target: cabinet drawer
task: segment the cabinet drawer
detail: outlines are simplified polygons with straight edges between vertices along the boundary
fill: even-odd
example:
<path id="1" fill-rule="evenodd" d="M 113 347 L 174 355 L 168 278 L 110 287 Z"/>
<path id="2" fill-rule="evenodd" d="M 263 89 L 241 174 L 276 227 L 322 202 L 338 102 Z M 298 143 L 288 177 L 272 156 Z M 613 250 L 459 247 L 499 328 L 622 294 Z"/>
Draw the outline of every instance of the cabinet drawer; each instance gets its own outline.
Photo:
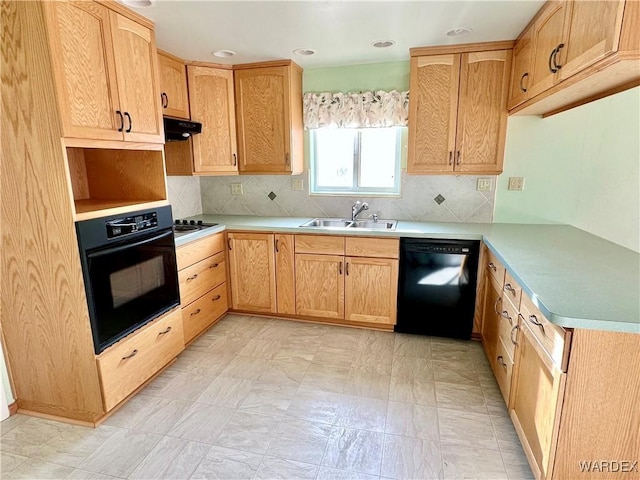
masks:
<path id="1" fill-rule="evenodd" d="M 571 332 L 552 323 L 542 314 L 527 295 L 523 295 L 520 310 L 523 317 L 522 322 L 526 322 L 529 326 L 533 334 L 538 340 L 545 351 L 553 361 L 562 371 L 566 371 L 569 343 Z"/>
<path id="2" fill-rule="evenodd" d="M 228 308 L 227 297 L 227 284 L 225 282 L 207 293 L 186 307 L 182 309 L 182 317 L 185 343 L 189 343 L 194 338 L 213 323 L 217 319 L 226 312 Z"/>
<path id="3" fill-rule="evenodd" d="M 496 379 L 506 404 L 509 405 L 509 398 L 513 367 L 513 359 L 509 354 L 501 338 L 500 340 L 499 338 L 496 349 L 495 356 L 492 360 L 492 365 Z"/>
<path id="4" fill-rule="evenodd" d="M 518 315 L 518 311 L 508 299 L 504 300 L 504 293 L 501 310 L 501 316 L 499 326 L 499 337 L 502 341 L 507 351 L 513 360 L 514 355 L 515 345 L 514 341 L 516 340 L 517 334 L 517 327 L 519 319 Z"/>
<path id="5" fill-rule="evenodd" d="M 105 409 L 109 411 L 157 372 L 184 349 L 184 342 L 181 312 L 178 308 L 134 333 L 117 343 L 99 356 L 97 360 Z"/>
<path id="6" fill-rule="evenodd" d="M 504 284 L 503 291 L 504 289 L 504 296 L 510 300 L 517 310 L 519 309 L 521 300 L 522 293 L 522 289 L 517 282 L 508 271 L 505 271 Z"/>
<path id="7" fill-rule="evenodd" d="M 485 261 L 484 268 L 490 272 L 493 277 L 498 283 L 501 289 L 504 285 L 505 273 L 505 269 L 501 262 L 497 258 L 489 248 L 485 246 Z"/>
<path id="8" fill-rule="evenodd" d="M 225 251 L 218 254 L 205 259 L 189 267 L 182 270 L 178 273 L 179 281 L 181 302 L 182 306 L 186 306 L 204 294 L 211 289 L 226 281 L 226 274 Z"/>
<path id="9" fill-rule="evenodd" d="M 345 250 L 347 256 L 362 257 L 387 258 L 391 258 L 395 259 L 399 258 L 399 239 L 394 238 L 390 239 L 355 237 L 347 237 L 345 240 Z"/>
<path id="10" fill-rule="evenodd" d="M 303 235 L 295 235 L 295 253 L 323 254 L 330 255 L 344 255 L 345 249 L 345 238 L 338 236 Z"/>
<path id="11" fill-rule="evenodd" d="M 198 262 L 208 257 L 223 251 L 224 249 L 224 234 L 220 233 L 220 234 L 211 235 L 206 237 L 189 243 L 179 247 L 176 249 L 177 261 L 177 267 L 179 271 Z"/>

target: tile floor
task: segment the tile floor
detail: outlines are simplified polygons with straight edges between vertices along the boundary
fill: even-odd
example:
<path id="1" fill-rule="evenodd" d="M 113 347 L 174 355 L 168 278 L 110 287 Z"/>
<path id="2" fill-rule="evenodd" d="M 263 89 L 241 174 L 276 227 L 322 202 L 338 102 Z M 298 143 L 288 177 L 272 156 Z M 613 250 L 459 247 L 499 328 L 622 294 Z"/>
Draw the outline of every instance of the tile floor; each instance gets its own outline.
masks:
<path id="1" fill-rule="evenodd" d="M 480 343 L 381 332 L 229 314 L 181 354 L 178 360 L 96 430 L 16 414 L 0 424 L 1 478 L 58 479 L 317 479 L 530 479 L 532 475 L 483 352 Z"/>

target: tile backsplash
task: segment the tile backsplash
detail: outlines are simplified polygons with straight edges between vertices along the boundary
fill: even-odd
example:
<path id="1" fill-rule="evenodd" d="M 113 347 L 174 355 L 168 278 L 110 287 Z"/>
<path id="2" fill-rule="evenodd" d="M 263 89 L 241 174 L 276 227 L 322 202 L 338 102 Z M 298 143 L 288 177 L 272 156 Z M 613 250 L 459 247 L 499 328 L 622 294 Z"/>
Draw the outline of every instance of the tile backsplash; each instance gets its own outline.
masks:
<path id="1" fill-rule="evenodd" d="M 174 219 L 187 217 L 203 213 L 200 181 L 200 177 L 176 176 L 168 176 L 167 181 L 168 199 L 172 206 L 172 211 Z"/>
<path id="2" fill-rule="evenodd" d="M 200 177 L 202 212 L 213 214 L 307 217 L 348 217 L 351 213 L 351 207 L 356 200 L 367 201 L 370 208 L 361 217 L 377 213 L 380 218 L 404 220 L 444 222 L 492 222 L 496 177 L 482 177 L 492 179 L 492 191 L 476 191 L 477 176 L 415 176 L 403 174 L 401 192 L 401 197 L 329 196 L 309 196 L 308 175 L 293 176 L 275 175 Z M 244 195 L 231 195 L 231 183 L 242 183 Z M 294 191 L 291 187 L 293 178 L 303 179 L 304 185 L 303 191 Z M 180 203 L 195 206 L 196 199 L 185 201 L 183 197 Z M 193 193 L 192 189 L 184 186 L 190 200 Z M 178 181 L 172 187 L 178 188 Z M 174 197 L 170 191 L 170 201 Z"/>

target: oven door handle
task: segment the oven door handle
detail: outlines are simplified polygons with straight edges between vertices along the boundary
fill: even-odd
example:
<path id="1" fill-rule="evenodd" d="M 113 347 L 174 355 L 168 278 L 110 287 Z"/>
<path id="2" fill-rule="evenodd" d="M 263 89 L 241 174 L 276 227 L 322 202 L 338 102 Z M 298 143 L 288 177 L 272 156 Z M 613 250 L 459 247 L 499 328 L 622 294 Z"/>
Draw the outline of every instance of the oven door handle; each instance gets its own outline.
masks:
<path id="1" fill-rule="evenodd" d="M 164 238 L 173 235 L 173 229 L 169 229 L 161 234 L 135 242 L 122 245 L 115 247 L 97 250 L 87 253 L 87 258 L 94 258 L 126 250 L 132 248 L 144 245 Z"/>

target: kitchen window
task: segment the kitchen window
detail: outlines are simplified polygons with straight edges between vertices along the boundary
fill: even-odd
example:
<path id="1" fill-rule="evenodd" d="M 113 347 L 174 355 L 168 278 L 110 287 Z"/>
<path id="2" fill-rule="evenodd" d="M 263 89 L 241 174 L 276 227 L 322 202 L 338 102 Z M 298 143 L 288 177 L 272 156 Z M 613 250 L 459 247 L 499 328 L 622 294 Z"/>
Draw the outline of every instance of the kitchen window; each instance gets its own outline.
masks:
<path id="1" fill-rule="evenodd" d="M 400 187 L 401 139 L 402 135 L 401 127 L 384 128 L 319 128 L 310 131 L 310 182 L 312 194 L 317 194 L 400 195 Z"/>

